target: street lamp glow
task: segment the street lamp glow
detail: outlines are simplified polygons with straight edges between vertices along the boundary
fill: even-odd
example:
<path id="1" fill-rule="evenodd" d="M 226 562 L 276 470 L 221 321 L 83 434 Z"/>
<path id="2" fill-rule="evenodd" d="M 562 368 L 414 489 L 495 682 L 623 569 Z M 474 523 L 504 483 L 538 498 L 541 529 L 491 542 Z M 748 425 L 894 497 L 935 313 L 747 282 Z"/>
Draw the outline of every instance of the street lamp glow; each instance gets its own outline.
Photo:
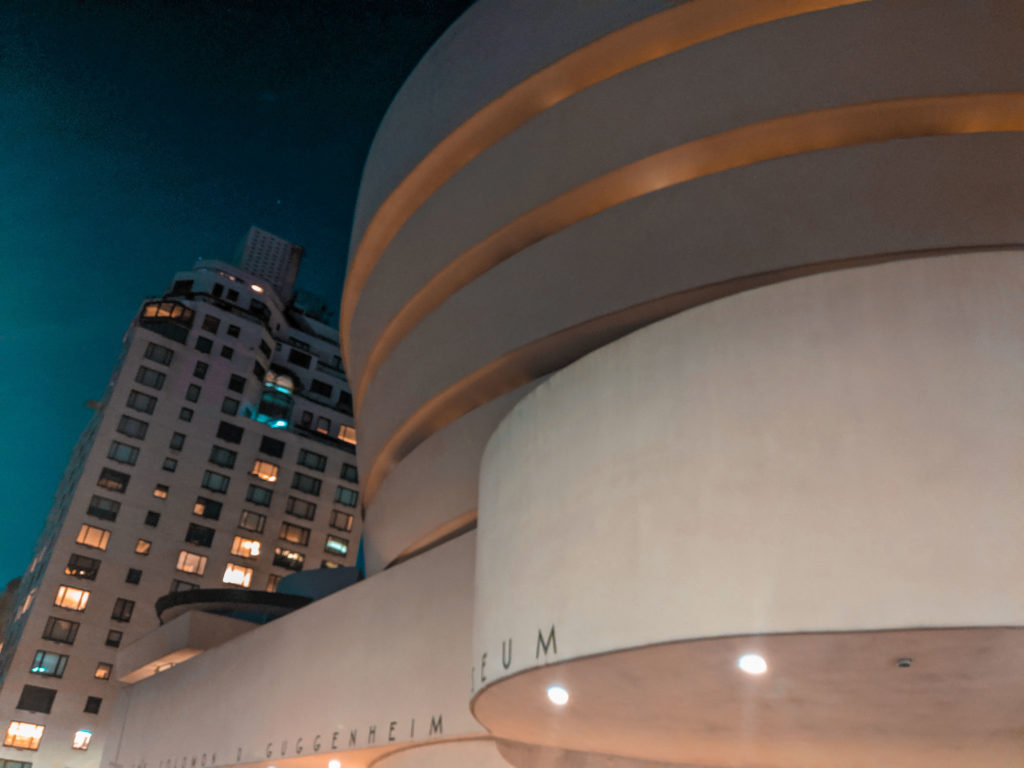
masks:
<path id="1" fill-rule="evenodd" d="M 569 693 L 563 686 L 554 685 L 547 688 L 547 696 L 552 703 L 558 706 L 564 706 L 569 701 Z"/>
<path id="2" fill-rule="evenodd" d="M 757 654 L 745 654 L 739 658 L 737 663 L 740 669 L 745 672 L 752 675 L 760 675 L 767 671 L 768 666 L 764 658 Z"/>

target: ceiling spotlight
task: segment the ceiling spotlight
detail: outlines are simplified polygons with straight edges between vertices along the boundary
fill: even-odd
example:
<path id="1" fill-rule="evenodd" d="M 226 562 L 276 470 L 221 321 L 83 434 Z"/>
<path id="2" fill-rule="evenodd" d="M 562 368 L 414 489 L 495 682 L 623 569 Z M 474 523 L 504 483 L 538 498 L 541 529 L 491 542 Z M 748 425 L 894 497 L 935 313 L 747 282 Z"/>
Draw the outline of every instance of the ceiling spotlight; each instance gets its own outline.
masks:
<path id="1" fill-rule="evenodd" d="M 547 688 L 547 696 L 552 703 L 559 706 L 564 706 L 569 701 L 569 693 L 563 686 L 554 685 Z"/>
<path id="2" fill-rule="evenodd" d="M 328 764 L 328 768 L 341 768 L 341 763 L 339 760 L 333 759 L 335 760 L 330 760 Z"/>
<path id="3" fill-rule="evenodd" d="M 757 654 L 745 654 L 739 658 L 737 663 L 739 668 L 746 673 L 753 675 L 760 675 L 767 671 L 768 666 L 764 658 Z"/>
<path id="4" fill-rule="evenodd" d="M 260 286 L 255 284 L 251 284 L 250 287 L 253 291 L 258 293 L 262 293 L 264 289 Z"/>

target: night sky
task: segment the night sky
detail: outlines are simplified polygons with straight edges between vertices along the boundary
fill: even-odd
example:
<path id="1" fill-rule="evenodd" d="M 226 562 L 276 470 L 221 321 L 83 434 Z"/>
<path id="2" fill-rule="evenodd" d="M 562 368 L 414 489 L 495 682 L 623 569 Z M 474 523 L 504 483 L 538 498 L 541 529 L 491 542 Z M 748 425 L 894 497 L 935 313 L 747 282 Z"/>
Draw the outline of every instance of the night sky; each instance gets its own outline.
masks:
<path id="1" fill-rule="evenodd" d="M 100 398 L 119 354 L 121 338 L 143 298 L 166 291 L 175 271 L 188 269 L 198 257 L 230 259 L 249 226 L 255 224 L 307 248 L 298 284 L 327 296 L 335 307 L 341 291 L 353 208 L 366 151 L 391 98 L 417 61 L 471 0 L 319 0 L 56 2 L 45 0 L 0 0 L 0 361 L 0 397 L 5 415 L 0 430 L 0 464 L 4 490 L 0 512 L 0 586 L 24 571 L 76 438 L 90 416 L 86 401 Z"/>

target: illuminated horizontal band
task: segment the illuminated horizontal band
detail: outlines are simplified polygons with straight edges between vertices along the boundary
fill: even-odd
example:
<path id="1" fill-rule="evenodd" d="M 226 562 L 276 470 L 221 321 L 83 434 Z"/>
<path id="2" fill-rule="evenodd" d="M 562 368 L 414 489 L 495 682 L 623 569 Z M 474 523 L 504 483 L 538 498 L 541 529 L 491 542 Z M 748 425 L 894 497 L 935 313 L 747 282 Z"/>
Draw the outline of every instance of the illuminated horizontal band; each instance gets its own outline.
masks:
<path id="1" fill-rule="evenodd" d="M 867 0 L 694 0 L 651 16 L 610 33 L 578 49 L 520 82 L 479 110 L 436 145 L 395 188 L 375 212 L 350 260 L 341 303 L 341 336 L 344 358 L 349 363 L 351 323 L 363 289 L 385 249 L 412 214 L 436 191 L 472 159 L 540 113 L 588 87 L 646 63 L 703 42 L 766 23 L 813 12 L 860 3 Z"/>
<path id="2" fill-rule="evenodd" d="M 398 344 L 431 312 L 460 290 L 494 267 L 533 244 L 602 211 L 644 195 L 708 175 L 765 161 L 816 151 L 907 138 L 978 133 L 1024 131 L 1024 92 L 940 96 L 892 100 L 845 106 L 771 119 L 681 144 L 629 164 L 584 183 L 526 212 L 459 255 L 422 286 L 384 327 L 371 350 L 355 390 L 355 407 L 358 414 L 373 377 Z"/>

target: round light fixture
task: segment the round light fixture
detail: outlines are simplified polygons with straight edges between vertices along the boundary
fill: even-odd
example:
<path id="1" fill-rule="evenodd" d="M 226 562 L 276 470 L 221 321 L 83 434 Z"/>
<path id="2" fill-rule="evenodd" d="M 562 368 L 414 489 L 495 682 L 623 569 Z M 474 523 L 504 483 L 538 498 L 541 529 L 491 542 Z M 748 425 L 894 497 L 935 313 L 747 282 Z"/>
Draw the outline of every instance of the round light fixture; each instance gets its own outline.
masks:
<path id="1" fill-rule="evenodd" d="M 558 706 L 564 706 L 569 701 L 569 693 L 564 687 L 557 685 L 552 685 L 547 690 L 547 696 L 552 703 Z"/>
<path id="2" fill-rule="evenodd" d="M 338 760 L 330 760 L 328 764 L 328 768 L 341 768 L 341 762 Z"/>
<path id="3" fill-rule="evenodd" d="M 261 293 L 265 290 L 260 286 L 255 284 L 251 284 L 250 287 L 253 291 L 259 293 Z"/>
<path id="4" fill-rule="evenodd" d="M 767 671 L 768 666 L 764 658 L 757 654 L 745 654 L 739 658 L 737 664 L 740 669 L 745 672 L 752 675 L 760 675 Z"/>

